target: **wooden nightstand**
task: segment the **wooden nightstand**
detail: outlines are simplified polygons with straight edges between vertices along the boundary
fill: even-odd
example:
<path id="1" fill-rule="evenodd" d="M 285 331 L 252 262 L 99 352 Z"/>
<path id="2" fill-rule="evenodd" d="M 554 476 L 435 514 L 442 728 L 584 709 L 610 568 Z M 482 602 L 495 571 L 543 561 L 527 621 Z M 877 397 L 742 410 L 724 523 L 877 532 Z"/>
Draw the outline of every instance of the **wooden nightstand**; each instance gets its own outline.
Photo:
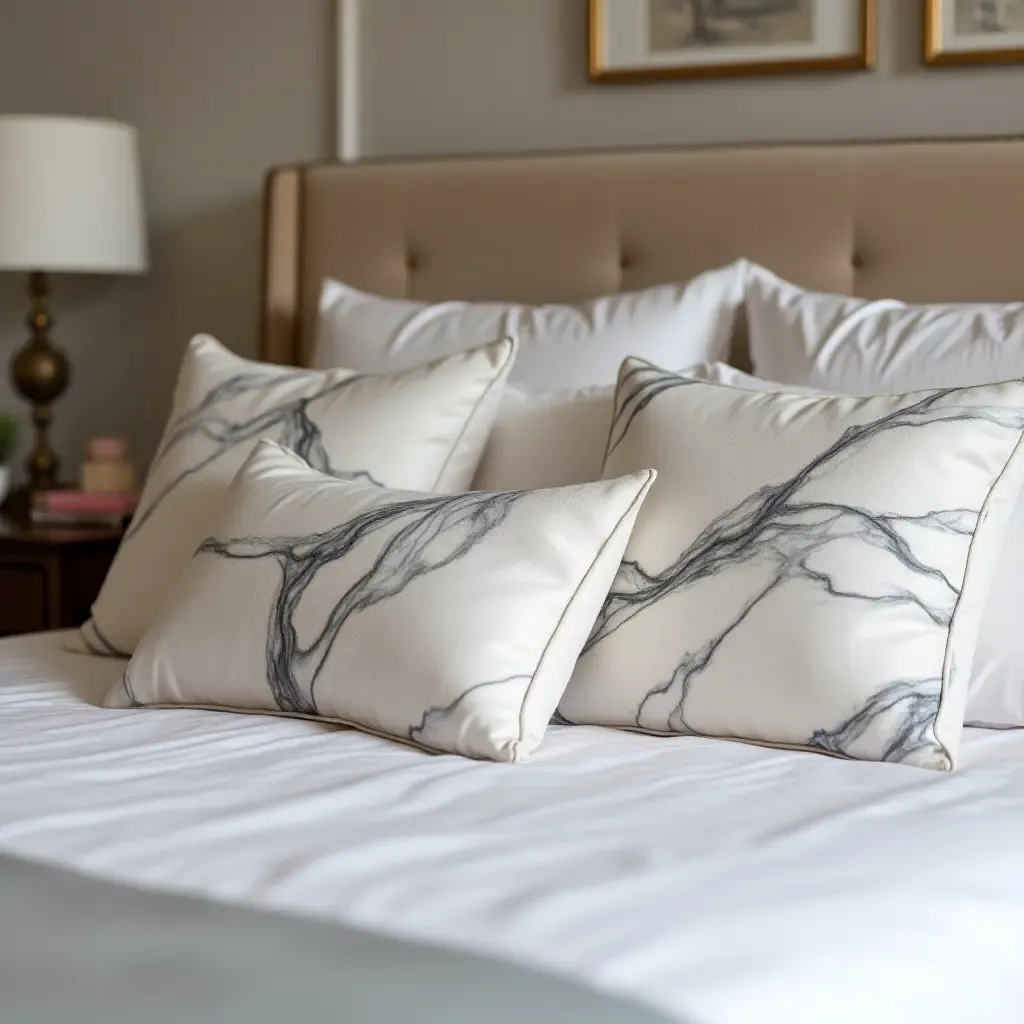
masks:
<path id="1" fill-rule="evenodd" d="M 122 536 L 119 530 L 85 530 L 46 528 L 27 528 L 0 519 L 0 636 L 77 626 L 88 618 L 90 607 L 98 593 Z"/>

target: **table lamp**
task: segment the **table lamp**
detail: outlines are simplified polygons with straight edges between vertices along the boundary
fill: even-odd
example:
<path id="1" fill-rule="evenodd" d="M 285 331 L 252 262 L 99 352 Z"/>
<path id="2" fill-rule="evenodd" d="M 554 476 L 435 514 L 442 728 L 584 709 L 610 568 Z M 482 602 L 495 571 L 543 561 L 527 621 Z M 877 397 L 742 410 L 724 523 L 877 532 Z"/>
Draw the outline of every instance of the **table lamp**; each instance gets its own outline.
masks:
<path id="1" fill-rule="evenodd" d="M 23 116 L 0 116 L 0 270 L 27 272 L 31 309 L 27 322 L 31 332 L 29 340 L 12 358 L 11 377 L 15 389 L 31 404 L 36 441 L 25 462 L 28 492 L 52 489 L 58 484 L 59 461 L 50 443 L 51 406 L 66 389 L 71 371 L 66 353 L 49 339 L 52 322 L 48 309 L 49 273 L 131 274 L 147 271 L 147 252 L 143 202 L 135 129 L 110 121 L 79 118 Z"/>

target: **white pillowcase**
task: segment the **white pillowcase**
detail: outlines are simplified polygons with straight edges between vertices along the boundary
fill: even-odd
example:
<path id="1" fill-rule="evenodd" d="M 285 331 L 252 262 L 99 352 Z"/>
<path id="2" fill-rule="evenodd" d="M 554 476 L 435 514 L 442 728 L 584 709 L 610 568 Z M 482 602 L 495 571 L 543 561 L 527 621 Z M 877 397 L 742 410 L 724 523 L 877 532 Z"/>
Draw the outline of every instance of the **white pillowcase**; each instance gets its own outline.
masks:
<path id="1" fill-rule="evenodd" d="M 533 395 L 508 386 L 472 487 L 476 490 L 512 490 L 562 486 L 600 480 L 607 435 L 613 409 L 614 385 Z"/>
<path id="2" fill-rule="evenodd" d="M 736 311 L 742 303 L 747 262 L 739 262 L 701 275 L 687 284 L 667 284 L 635 292 L 618 294 L 575 305 L 535 306 L 511 303 L 446 302 L 433 304 L 366 294 L 337 281 L 327 280 L 322 285 L 314 366 L 321 368 L 344 366 L 368 373 L 401 369 L 481 344 L 495 337 L 510 335 L 519 339 L 520 351 L 510 381 L 524 391 L 535 392 L 613 385 L 621 360 L 633 354 L 675 367 L 728 359 Z"/>
<path id="3" fill-rule="evenodd" d="M 614 385 L 532 395 L 508 386 L 473 485 L 476 490 L 528 489 L 569 485 L 600 479 L 609 428 L 614 408 Z M 702 363 L 684 370 L 687 376 L 727 383 L 761 383 L 725 363 Z"/>
<path id="4" fill-rule="evenodd" d="M 747 309 L 751 356 L 757 375 L 787 385 L 806 385 L 837 394 L 868 394 L 981 384 L 1024 377 L 1024 304 L 986 305 L 907 305 L 891 300 L 873 301 L 805 291 L 752 264 L 748 280 Z M 1024 726 L 1024 632 L 1021 628 L 1020 610 L 1024 605 L 1024 499 L 1015 509 L 981 626 L 966 717 L 969 724 L 1003 727 Z"/>
<path id="5" fill-rule="evenodd" d="M 199 336 L 190 343 L 181 368 L 168 423 L 141 495 L 139 505 L 81 635 L 93 653 L 129 655 L 152 623 L 168 592 L 172 590 L 221 504 L 226 487 L 260 438 L 271 438 L 289 446 L 322 470 L 377 485 L 440 491 L 463 491 L 471 482 L 492 425 L 504 382 L 514 361 L 515 343 L 508 339 L 404 373 L 368 377 L 340 369 L 328 373 L 256 363 L 234 355 L 209 336 Z"/>
<path id="6" fill-rule="evenodd" d="M 867 398 L 767 393 L 696 381 L 635 360 L 622 367 L 604 474 L 612 477 L 651 464 L 660 475 L 638 518 L 621 569 L 559 709 L 572 722 L 737 738 L 946 770 L 955 766 L 977 630 L 1007 523 L 1024 479 L 1024 382 Z"/>
<path id="7" fill-rule="evenodd" d="M 761 378 L 838 393 L 864 395 L 984 384 L 1024 377 L 1024 303 L 976 305 L 959 304 L 909 305 L 893 300 L 871 300 L 806 291 L 753 264 L 746 278 L 746 306 L 751 362 L 755 374 Z"/>
<path id="8" fill-rule="evenodd" d="M 262 441 L 234 480 L 215 530 L 193 557 L 182 588 L 138 646 L 123 680 L 106 698 L 109 707 L 182 705 L 303 716 L 347 724 L 434 750 L 502 761 L 524 761 L 540 742 L 617 570 L 636 514 L 655 474 L 645 471 L 618 480 L 547 491 L 432 495 L 388 490 L 318 474 L 290 452 Z"/>

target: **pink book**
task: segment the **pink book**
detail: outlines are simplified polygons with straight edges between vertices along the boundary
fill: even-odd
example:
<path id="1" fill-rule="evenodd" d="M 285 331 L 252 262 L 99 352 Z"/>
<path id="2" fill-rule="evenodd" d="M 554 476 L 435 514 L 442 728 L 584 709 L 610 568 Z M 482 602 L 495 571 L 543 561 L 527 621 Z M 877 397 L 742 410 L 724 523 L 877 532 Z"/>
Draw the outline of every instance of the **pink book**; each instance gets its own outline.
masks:
<path id="1" fill-rule="evenodd" d="M 36 508 L 50 512 L 122 515 L 132 512 L 138 504 L 138 494 L 133 492 L 123 493 L 91 493 L 75 490 L 54 490 L 36 496 L 33 502 Z"/>

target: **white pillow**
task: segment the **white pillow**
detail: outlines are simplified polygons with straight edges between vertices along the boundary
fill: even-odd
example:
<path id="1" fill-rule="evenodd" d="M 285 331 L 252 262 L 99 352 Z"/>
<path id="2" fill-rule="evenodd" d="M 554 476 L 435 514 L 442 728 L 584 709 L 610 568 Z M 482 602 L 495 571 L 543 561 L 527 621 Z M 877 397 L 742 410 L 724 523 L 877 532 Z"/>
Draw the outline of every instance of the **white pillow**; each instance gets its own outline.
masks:
<path id="1" fill-rule="evenodd" d="M 954 768 L 980 617 L 1010 515 L 1024 479 L 1024 382 L 869 398 L 772 394 L 701 382 L 631 359 L 622 368 L 604 473 L 611 477 L 651 464 L 660 475 L 637 520 L 625 560 L 559 709 L 570 722 L 737 738 L 946 770 Z"/>
<path id="2" fill-rule="evenodd" d="M 576 305 L 533 306 L 509 303 L 444 302 L 435 304 L 369 295 L 337 281 L 324 280 L 321 293 L 317 342 L 312 365 L 322 368 L 344 366 L 367 373 L 401 369 L 472 347 L 506 334 L 517 336 L 521 348 L 510 381 L 523 390 L 533 392 L 613 385 L 621 360 L 633 354 L 678 368 L 702 361 L 728 360 L 736 311 L 742 303 L 747 261 L 741 261 L 701 275 L 687 284 L 667 284 L 636 292 L 619 294 Z"/>
<path id="3" fill-rule="evenodd" d="M 613 386 L 534 394 L 507 387 L 473 485 L 474 490 L 510 490 L 563 486 L 600 480 L 605 446 L 613 408 Z"/>
<path id="4" fill-rule="evenodd" d="M 1024 303 L 976 305 L 957 304 L 909 305 L 893 300 L 870 300 L 805 291 L 752 264 L 746 279 L 746 305 L 751 363 L 760 378 L 845 394 L 868 395 L 990 383 L 1024 377 Z"/>
<path id="5" fill-rule="evenodd" d="M 614 385 L 532 395 L 513 387 L 507 389 L 473 485 L 476 490 L 528 489 L 569 485 L 599 479 L 614 405 Z M 683 371 L 689 376 L 728 383 L 755 381 L 737 369 L 722 363 L 701 363 Z"/>
<path id="6" fill-rule="evenodd" d="M 291 453 L 267 441 L 260 443 L 229 488 L 224 514 L 192 560 L 182 587 L 140 643 L 121 683 L 107 696 L 108 707 L 181 705 L 302 716 L 338 722 L 435 750 L 503 761 L 523 761 L 539 744 L 619 565 L 635 516 L 655 474 L 645 471 L 619 480 L 548 491 L 433 495 L 381 489 L 318 474 Z"/>
<path id="7" fill-rule="evenodd" d="M 333 475 L 366 480 L 376 485 L 443 491 L 464 490 L 470 483 L 482 453 L 515 352 L 515 342 L 505 340 L 396 375 L 362 376 L 343 369 L 327 373 L 256 363 L 237 357 L 209 336 L 197 336 L 188 347 L 178 379 L 171 414 L 132 520 L 81 636 L 93 653 L 129 655 L 154 619 L 168 591 L 173 588 L 222 501 L 228 483 L 260 438 L 274 438 Z"/>
<path id="8" fill-rule="evenodd" d="M 906 305 L 891 300 L 871 301 L 805 291 L 753 265 L 748 278 L 747 310 L 751 354 L 756 373 L 784 385 L 808 385 L 833 394 L 869 394 L 990 383 L 1024 376 L 1024 304 L 988 305 Z M 1024 636 L 1019 613 L 1024 604 L 1024 500 L 1015 509 L 981 627 L 966 715 L 968 724 L 1002 727 L 1024 726 Z"/>

